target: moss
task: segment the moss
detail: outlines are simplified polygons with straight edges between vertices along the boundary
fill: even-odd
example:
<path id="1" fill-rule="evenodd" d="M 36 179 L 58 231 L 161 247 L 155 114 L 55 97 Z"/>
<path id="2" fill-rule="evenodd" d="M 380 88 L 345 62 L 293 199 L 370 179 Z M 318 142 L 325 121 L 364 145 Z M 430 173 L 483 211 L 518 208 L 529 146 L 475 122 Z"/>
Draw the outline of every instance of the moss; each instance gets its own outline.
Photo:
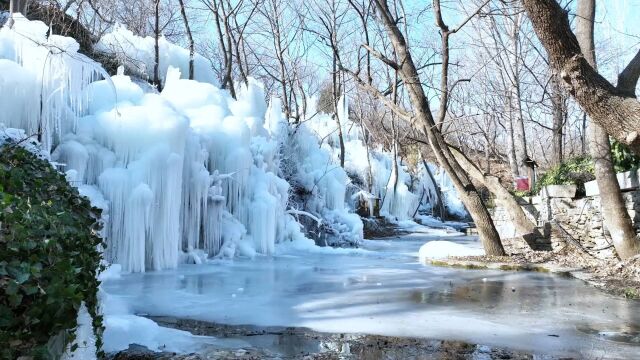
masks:
<path id="1" fill-rule="evenodd" d="M 629 287 L 623 289 L 623 294 L 625 298 L 630 299 L 640 299 L 640 291 L 637 289 Z"/>
<path id="2" fill-rule="evenodd" d="M 519 265 L 502 264 L 504 265 L 500 265 L 499 269 L 505 271 L 517 271 L 526 270 L 526 269 Z"/>
<path id="3" fill-rule="evenodd" d="M 439 260 L 432 260 L 431 259 L 430 264 L 434 266 L 446 267 L 459 268 L 473 270 L 483 270 L 490 269 L 485 265 L 481 265 L 473 263 L 467 262 L 462 263 L 460 262 L 451 262 Z"/>
<path id="4" fill-rule="evenodd" d="M 58 358 L 75 337 L 78 310 L 82 302 L 86 304 L 88 311 L 92 315 L 97 347 L 101 348 L 102 319 L 98 312 L 97 292 L 99 283 L 97 279 L 101 255 L 99 249 L 103 244 L 97 233 L 100 229 L 100 210 L 95 208 L 72 187 L 67 183 L 65 177 L 53 168 L 50 164 L 18 146 L 5 144 L 0 151 L 0 358 L 9 359 L 27 356 L 37 359 Z"/>

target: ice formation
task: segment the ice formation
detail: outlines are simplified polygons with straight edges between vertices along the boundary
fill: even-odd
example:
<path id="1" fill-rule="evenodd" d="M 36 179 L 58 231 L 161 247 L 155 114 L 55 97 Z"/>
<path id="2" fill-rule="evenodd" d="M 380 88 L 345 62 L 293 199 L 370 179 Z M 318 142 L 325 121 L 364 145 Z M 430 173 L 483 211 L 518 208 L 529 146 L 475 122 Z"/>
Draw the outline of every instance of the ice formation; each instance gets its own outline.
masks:
<path id="1" fill-rule="evenodd" d="M 350 190 L 348 196 L 351 200 L 351 207 L 357 207 L 356 201 L 368 201 L 370 212 L 373 207 L 372 200 L 379 199 L 381 208 L 380 213 L 392 220 L 399 221 L 413 219 L 419 205 L 431 209 L 435 203 L 435 187 L 439 186 L 442 190 L 445 203 L 449 212 L 461 218 L 465 217 L 466 211 L 459 199 L 447 174 L 435 165 L 429 164 L 436 181 L 432 182 L 423 169 L 412 176 L 406 163 L 398 158 L 397 174 L 392 174 L 394 158 L 393 153 L 378 146 L 367 149 L 364 142 L 364 136 L 362 128 L 349 118 L 349 107 L 348 102 L 343 96 L 338 102 L 338 114 L 342 128 L 345 146 L 345 169 L 351 178 L 358 179 L 357 183 L 350 184 Z M 321 142 L 321 147 L 334 157 L 332 164 L 339 163 L 339 141 L 336 121 L 328 114 L 318 114 L 302 125 Z M 326 168 L 326 164 L 317 161 L 317 167 Z M 369 167 L 371 167 L 371 184 L 369 184 Z M 391 180 L 395 177 L 399 180 L 395 183 Z"/>
<path id="2" fill-rule="evenodd" d="M 213 72 L 200 56 L 196 56 L 196 80 L 184 80 L 189 52 L 161 39 L 161 75 L 164 87 L 159 93 L 124 73 L 123 67 L 113 76 L 108 76 L 99 64 L 78 53 L 78 43 L 70 38 L 47 34 L 46 24 L 16 15 L 14 28 L 0 28 L 0 87 L 2 91 L 0 121 L 6 127 L 22 129 L 42 142 L 44 152 L 95 205 L 103 209 L 106 261 L 119 264 L 125 273 L 174 268 L 181 262 L 200 263 L 211 257 L 272 255 L 278 242 L 305 240 L 300 223 L 305 223 L 311 232 L 333 237 L 336 243 L 356 244 L 363 238 L 363 224 L 356 211 L 356 199 L 383 199 L 381 213 L 396 220 L 412 219 L 420 202 L 420 187 L 436 186 L 410 176 L 404 163 L 398 164 L 397 185 L 392 188 L 389 179 L 394 168 L 392 154 L 379 148 L 370 150 L 372 184 L 367 184 L 368 160 L 360 127 L 349 120 L 348 105 L 344 98 L 340 100 L 338 116 L 343 124 L 347 150 L 344 169 L 339 166 L 336 148 L 338 143 L 335 118 L 322 113 L 296 126 L 290 126 L 282 113 L 280 100 L 274 97 L 267 107 L 263 87 L 252 79 L 238 87 L 237 100 L 215 86 Z M 141 64 L 137 69 L 148 70 L 153 60 L 152 38 L 137 38 L 123 27 L 118 26 L 98 43 L 98 49 Z M 135 65 L 124 61 L 130 71 Z"/>
<path id="3" fill-rule="evenodd" d="M 120 63 L 125 65 L 129 71 L 144 79 L 153 79 L 155 59 L 155 39 L 149 36 L 144 38 L 139 37 L 122 25 L 117 24 L 111 32 L 103 36 L 95 46 L 97 50 L 116 57 Z M 189 75 L 189 51 L 168 41 L 163 36 L 159 40 L 159 76 L 162 82 L 165 82 L 169 67 L 178 68 L 185 78 Z M 216 77 L 207 59 L 196 53 L 194 57 L 194 79 L 203 82 L 217 84 Z"/>
<path id="4" fill-rule="evenodd" d="M 163 41 L 164 90 L 160 93 L 146 91 L 131 78 L 121 72 L 109 78 L 97 63 L 77 53 L 78 45 L 73 39 L 46 34 L 47 26 L 40 22 L 31 22 L 16 14 L 15 27 L 0 29 L 0 85 L 3 95 L 0 101 L 5 109 L 0 115 L 0 122 L 9 127 L 23 129 L 27 135 L 38 134 L 49 157 L 95 206 L 103 208 L 107 243 L 104 256 L 109 262 L 120 264 L 125 272 L 142 272 L 146 270 L 174 268 L 182 261 L 200 262 L 209 257 L 264 254 L 272 254 L 277 242 L 302 238 L 299 225 L 287 211 L 289 184 L 279 176 L 278 145 L 264 126 L 267 107 L 261 85 L 253 81 L 239 91 L 237 101 L 213 85 L 210 70 L 200 72 L 203 82 L 182 79 L 180 69 L 170 66 L 176 63 L 180 66 L 186 55 L 173 45 Z M 124 52 L 132 57 L 144 62 L 147 39 L 132 38 L 130 33 L 119 27 L 100 44 L 128 44 Z M 283 117 L 277 111 L 270 116 Z M 40 100 L 43 106 L 32 106 Z"/>

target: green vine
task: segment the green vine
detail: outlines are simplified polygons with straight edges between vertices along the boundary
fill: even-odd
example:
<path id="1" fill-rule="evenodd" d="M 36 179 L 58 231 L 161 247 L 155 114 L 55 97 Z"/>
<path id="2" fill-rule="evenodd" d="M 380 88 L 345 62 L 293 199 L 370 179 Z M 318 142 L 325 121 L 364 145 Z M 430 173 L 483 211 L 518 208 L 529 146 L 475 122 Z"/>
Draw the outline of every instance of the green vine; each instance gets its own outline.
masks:
<path id="1" fill-rule="evenodd" d="M 538 193 L 544 186 L 551 185 L 570 185 L 574 184 L 578 186 L 578 193 L 584 193 L 584 183 L 595 179 L 593 162 L 590 156 L 580 156 L 568 160 L 550 169 L 537 181 L 533 190 L 533 193 Z"/>
<path id="2" fill-rule="evenodd" d="M 59 359 L 69 344 L 76 348 L 77 313 L 83 301 L 92 317 L 98 355 L 101 356 L 103 325 L 99 310 L 97 273 L 102 270 L 100 247 L 105 246 L 98 234 L 100 227 L 100 210 L 92 207 L 87 199 L 80 196 L 77 190 L 68 184 L 65 178 L 48 163 L 20 147 L 6 144 L 0 147 L 0 358 L 13 359 L 24 356 L 40 359 Z"/>
<path id="3" fill-rule="evenodd" d="M 637 170 L 640 166 L 640 158 L 630 150 L 628 146 L 615 140 L 611 141 L 611 152 L 614 165 L 616 172 L 623 172 L 633 170 Z"/>

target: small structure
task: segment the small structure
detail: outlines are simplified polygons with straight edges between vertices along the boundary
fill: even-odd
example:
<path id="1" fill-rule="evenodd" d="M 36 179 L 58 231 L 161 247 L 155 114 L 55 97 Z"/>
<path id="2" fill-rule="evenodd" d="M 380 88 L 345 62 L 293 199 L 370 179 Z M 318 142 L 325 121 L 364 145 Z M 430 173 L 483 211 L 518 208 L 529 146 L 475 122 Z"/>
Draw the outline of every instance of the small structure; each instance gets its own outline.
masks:
<path id="1" fill-rule="evenodd" d="M 523 161 L 527 169 L 527 174 L 524 176 L 519 176 L 514 179 L 515 185 L 515 189 L 519 191 L 527 191 L 531 190 L 535 187 L 536 179 L 537 174 L 536 173 L 537 163 L 533 160 L 527 156 Z"/>

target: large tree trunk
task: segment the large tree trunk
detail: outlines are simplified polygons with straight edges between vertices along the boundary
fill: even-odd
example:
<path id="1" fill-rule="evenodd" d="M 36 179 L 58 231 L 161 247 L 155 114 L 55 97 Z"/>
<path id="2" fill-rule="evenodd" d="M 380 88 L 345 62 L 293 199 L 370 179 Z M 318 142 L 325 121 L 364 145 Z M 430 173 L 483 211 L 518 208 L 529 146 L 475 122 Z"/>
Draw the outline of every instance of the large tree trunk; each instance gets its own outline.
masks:
<path id="1" fill-rule="evenodd" d="M 636 154 L 640 154 L 640 102 L 627 92 L 616 88 L 597 72 L 587 61 L 581 51 L 577 40 L 570 27 L 567 11 L 563 10 L 555 0 L 521 0 L 531 21 L 535 31 L 548 53 L 553 67 L 560 75 L 569 88 L 571 94 L 588 114 L 594 122 L 600 126 L 609 134 L 621 142 L 628 145 Z M 630 69 L 631 74 L 640 70 Z M 627 79 L 632 77 L 627 74 Z M 636 61 L 640 61 L 640 55 Z"/>
<path id="2" fill-rule="evenodd" d="M 535 248 L 535 239 L 543 237 L 533 222 L 528 217 L 514 196 L 502 185 L 497 177 L 485 174 L 469 159 L 461 152 L 451 146 L 451 150 L 456 159 L 469 175 L 477 181 L 485 186 L 495 196 L 497 201 L 508 211 L 516 230 L 516 236 L 520 236 L 524 238 L 527 243 L 533 248 Z"/>
<path id="3" fill-rule="evenodd" d="M 398 69 L 410 97 L 414 110 L 414 115 L 422 124 L 424 132 L 439 163 L 449 175 L 462 201 L 465 205 L 475 223 L 485 251 L 487 255 L 505 255 L 499 236 L 488 211 L 474 185 L 452 155 L 440 132 L 437 128 L 421 83 L 419 75 L 407 46 L 405 39 L 392 17 L 385 0 L 376 0 L 375 3 L 384 26 L 399 60 Z"/>
<path id="4" fill-rule="evenodd" d="M 639 249 L 634 228 L 622 197 L 612 160 L 609 136 L 599 125 L 592 123 L 590 127 L 590 152 L 594 161 L 595 173 L 600 195 L 603 214 L 605 224 L 611 235 L 614 246 L 619 256 L 623 259 L 636 255 Z M 594 24 L 596 7 L 595 0 L 578 0 L 576 21 L 578 42 L 586 59 L 593 69 L 597 69 L 594 41 Z"/>

